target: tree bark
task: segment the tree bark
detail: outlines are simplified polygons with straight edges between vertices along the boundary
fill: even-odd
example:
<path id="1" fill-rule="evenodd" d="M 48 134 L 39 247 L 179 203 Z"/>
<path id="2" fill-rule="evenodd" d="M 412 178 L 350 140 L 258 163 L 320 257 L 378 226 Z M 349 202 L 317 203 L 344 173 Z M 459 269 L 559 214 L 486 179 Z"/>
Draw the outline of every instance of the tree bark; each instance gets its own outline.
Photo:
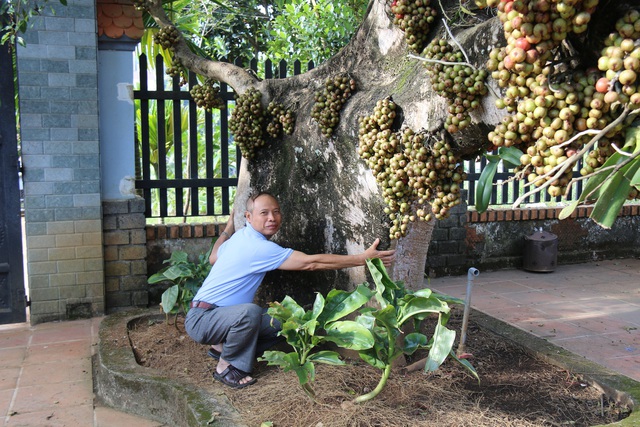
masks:
<path id="1" fill-rule="evenodd" d="M 394 280 L 403 280 L 409 289 L 423 288 L 426 256 L 434 222 L 415 222 L 407 236 L 397 241 L 388 238 L 389 219 L 383 211 L 385 205 L 381 192 L 371 171 L 357 155 L 359 118 L 371 114 L 377 101 L 391 96 L 400 109 L 396 130 L 405 127 L 435 131 L 441 128 L 446 114 L 446 101 L 433 92 L 421 61 L 409 58 L 403 32 L 393 25 L 388 4 L 382 0 L 373 0 L 370 4 L 366 17 L 350 43 L 331 59 L 307 73 L 285 79 L 258 80 L 244 70 L 231 64 L 208 61 L 194 55 L 181 40 L 174 52 L 189 69 L 203 75 L 226 82 L 240 95 L 252 86 L 261 91 L 263 107 L 271 101 L 279 102 L 296 113 L 295 133 L 277 140 L 270 140 L 250 162 L 243 159 L 235 203 L 235 218 L 237 227 L 244 225 L 242 214 L 247 197 L 254 191 L 269 191 L 279 198 L 284 216 L 282 229 L 273 239 L 281 244 L 308 253 L 334 253 L 351 254 L 363 252 L 377 237 L 381 238 L 381 249 L 398 245 L 397 260 L 391 272 Z M 259 295 L 263 300 L 279 300 L 288 294 L 303 303 L 312 302 L 314 291 L 325 293 L 334 288 L 348 289 L 368 279 L 365 267 L 338 271 L 314 272 L 272 272 L 266 278 Z M 357 90 L 347 102 L 341 112 L 339 125 L 330 139 L 322 136 L 316 122 L 311 119 L 315 91 L 321 89 L 325 79 L 346 72 L 357 81 Z M 489 125 L 499 120 L 491 99 L 485 99 L 480 125 L 472 126 L 456 139 L 460 153 L 476 153 L 485 143 Z M 481 66 L 488 51 L 487 47 L 497 43 L 501 36 L 499 25 L 488 21 L 471 30 L 469 36 L 461 34 L 476 66 Z M 160 26 L 171 25 L 159 4 L 149 9 Z M 431 31 L 444 37 L 444 27 L 436 28 Z M 446 0 L 443 5 L 458 4 L 456 0 Z"/>

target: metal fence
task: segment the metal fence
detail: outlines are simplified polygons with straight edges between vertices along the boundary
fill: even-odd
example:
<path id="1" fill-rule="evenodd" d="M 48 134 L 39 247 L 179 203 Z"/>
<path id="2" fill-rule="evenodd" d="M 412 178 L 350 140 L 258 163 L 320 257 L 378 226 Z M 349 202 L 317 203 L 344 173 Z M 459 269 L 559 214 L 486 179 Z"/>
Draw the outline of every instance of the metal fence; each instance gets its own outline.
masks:
<path id="1" fill-rule="evenodd" d="M 489 205 L 493 207 L 502 206 L 510 206 L 521 196 L 532 190 L 532 186 L 527 186 L 527 180 L 513 180 L 513 173 L 508 172 L 502 163 L 500 163 L 496 172 Z M 568 201 L 577 200 L 582 191 L 583 181 L 581 180 L 572 185 L 570 192 L 566 197 L 551 197 L 545 189 L 526 198 L 523 203 L 525 205 L 550 205 Z M 476 161 L 464 161 L 464 167 L 467 172 L 467 179 L 464 184 L 463 188 L 467 190 L 468 196 L 467 200 L 469 206 L 475 206 L 475 196 L 476 186 L 482 171 L 488 162 L 486 158 L 482 157 Z M 580 177 L 579 171 L 582 166 L 581 158 L 574 166 L 573 171 L 573 177 Z"/>
<path id="2" fill-rule="evenodd" d="M 204 217 L 228 215 L 238 179 L 237 172 L 242 159 L 229 132 L 228 121 L 235 103 L 233 90 L 221 81 L 219 94 L 226 108 L 206 112 L 198 108 L 192 99 L 189 90 L 198 84 L 196 74 L 189 72 L 187 85 L 180 87 L 178 77 L 170 78 L 166 75 L 162 56 L 155 57 L 155 67 L 150 68 L 145 54 L 139 56 L 139 89 L 133 91 L 136 104 L 136 143 L 137 171 L 136 188 L 140 190 L 145 200 L 145 214 L 147 218 L 188 217 Z M 249 68 L 262 78 L 286 78 L 290 67 L 295 75 L 303 73 L 301 61 L 294 61 L 291 65 L 284 61 L 276 63 L 266 60 L 260 70 L 256 59 L 250 61 L 236 60 L 235 64 L 244 68 Z M 304 71 L 312 69 L 314 65 L 310 61 Z"/>
<path id="3" fill-rule="evenodd" d="M 228 120 L 235 104 L 233 90 L 221 82 L 219 95 L 227 108 L 207 112 L 197 108 L 188 91 L 198 83 L 195 73 L 188 73 L 188 84 L 180 87 L 178 78 L 166 77 L 162 56 L 155 57 L 155 66 L 151 71 L 145 54 L 139 56 L 139 89 L 134 90 L 138 118 L 136 122 L 138 168 L 136 186 L 141 192 L 146 202 L 146 218 L 191 217 L 228 215 L 238 179 L 237 174 L 241 158 L 228 128 Z M 509 180 L 509 173 L 500 166 L 495 178 L 490 205 L 511 205 L 518 197 L 526 192 L 525 186 L 526 182 Z M 296 75 L 313 68 L 313 63 L 306 64 L 306 70 L 302 69 L 301 61 L 272 63 L 269 59 L 265 61 L 260 69 L 257 60 L 248 61 L 236 60 L 235 64 L 252 70 L 262 78 L 285 78 L 290 70 Z M 469 207 L 474 205 L 476 183 L 487 160 L 483 158 L 476 161 L 465 161 L 465 169 L 469 174 L 464 187 L 467 191 Z M 524 204 L 549 204 L 560 202 L 562 198 L 552 198 L 545 190 L 527 198 Z M 573 187 L 568 199 L 576 199 L 583 188 L 581 180 Z M 578 176 L 581 161 L 574 169 L 574 176 Z"/>

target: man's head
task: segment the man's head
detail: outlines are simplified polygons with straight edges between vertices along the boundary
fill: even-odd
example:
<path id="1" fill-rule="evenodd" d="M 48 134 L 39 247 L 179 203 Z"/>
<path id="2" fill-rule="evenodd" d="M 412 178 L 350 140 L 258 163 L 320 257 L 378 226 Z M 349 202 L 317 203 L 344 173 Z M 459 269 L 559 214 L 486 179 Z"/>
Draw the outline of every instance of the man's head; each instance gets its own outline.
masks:
<path id="1" fill-rule="evenodd" d="M 249 198 L 247 202 L 245 216 L 248 223 L 257 231 L 263 235 L 268 239 L 272 237 L 280 228 L 282 219 L 279 204 L 276 198 L 272 195 L 265 192 L 261 192 Z"/>

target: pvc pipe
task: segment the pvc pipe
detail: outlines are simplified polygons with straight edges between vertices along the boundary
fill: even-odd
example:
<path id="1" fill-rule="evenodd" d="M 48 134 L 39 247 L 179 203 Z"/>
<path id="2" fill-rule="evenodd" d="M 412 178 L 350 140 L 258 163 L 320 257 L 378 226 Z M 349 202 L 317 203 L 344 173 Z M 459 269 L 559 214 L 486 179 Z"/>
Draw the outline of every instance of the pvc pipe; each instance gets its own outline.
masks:
<path id="1" fill-rule="evenodd" d="M 468 318 L 470 309 L 471 298 L 473 281 L 480 273 L 478 269 L 473 267 L 469 268 L 467 278 L 468 278 L 463 318 L 461 335 L 460 344 L 459 343 L 457 354 L 460 355 L 464 353 L 466 341 L 467 333 Z"/>

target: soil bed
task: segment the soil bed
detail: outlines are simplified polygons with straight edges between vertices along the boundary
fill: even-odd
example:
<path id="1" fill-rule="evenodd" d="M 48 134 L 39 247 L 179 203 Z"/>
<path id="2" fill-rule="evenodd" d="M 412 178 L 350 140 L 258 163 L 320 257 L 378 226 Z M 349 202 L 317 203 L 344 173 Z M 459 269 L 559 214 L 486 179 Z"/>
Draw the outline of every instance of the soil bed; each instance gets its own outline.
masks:
<path id="1" fill-rule="evenodd" d="M 275 427 L 362 427 L 371 426 L 388 427 L 403 426 L 464 427 L 503 426 L 592 426 L 612 423 L 628 416 L 628 409 L 619 407 L 577 375 L 532 357 L 522 348 L 470 323 L 467 335 L 466 351 L 474 356 L 469 359 L 480 375 L 480 384 L 455 361 L 447 360 L 437 372 L 428 374 L 421 371 L 407 374 L 398 369 L 393 372 L 385 388 L 377 398 L 363 404 L 351 404 L 352 398 L 374 389 L 382 372 L 357 359 L 348 359 L 346 366 L 339 367 L 316 365 L 316 381 L 312 384 L 320 404 L 315 404 L 302 392 L 295 374 L 258 362 L 254 374 L 258 383 L 242 390 L 233 390 L 214 381 L 212 377 L 217 362 L 206 355 L 207 348 L 192 341 L 184 331 L 180 318 L 177 327 L 160 321 L 142 322 L 128 331 L 138 364 L 160 370 L 167 377 L 184 381 L 214 393 L 224 392 L 240 413 L 248 426 L 258 426 L 268 421 Z M 449 326 L 459 331 L 456 316 L 452 316 Z"/>

